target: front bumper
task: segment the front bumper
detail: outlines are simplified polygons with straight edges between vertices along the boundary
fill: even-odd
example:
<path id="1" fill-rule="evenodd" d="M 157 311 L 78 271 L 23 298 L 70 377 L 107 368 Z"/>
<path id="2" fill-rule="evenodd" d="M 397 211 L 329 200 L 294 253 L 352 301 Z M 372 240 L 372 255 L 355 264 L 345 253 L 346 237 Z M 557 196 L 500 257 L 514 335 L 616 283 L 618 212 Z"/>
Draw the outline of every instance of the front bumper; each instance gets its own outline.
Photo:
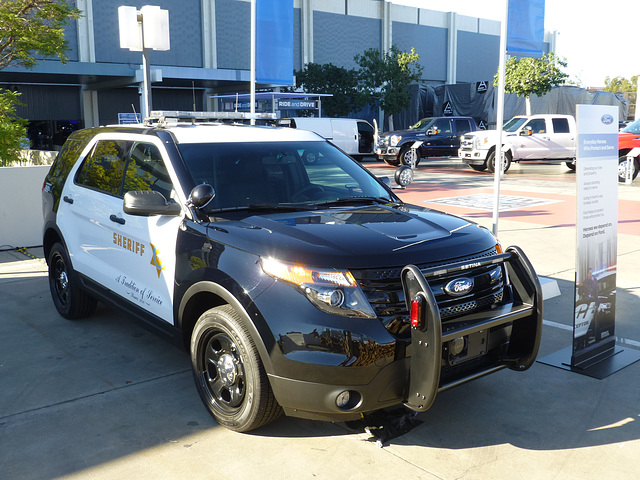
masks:
<path id="1" fill-rule="evenodd" d="M 415 266 L 408 266 L 403 270 L 402 277 L 407 303 L 417 297 L 422 298 L 427 307 L 423 309 L 420 320 L 411 333 L 412 349 L 410 375 L 405 405 L 415 411 L 424 411 L 430 408 L 438 392 L 473 380 L 507 367 L 519 371 L 527 370 L 535 361 L 541 339 L 543 307 L 542 289 L 533 268 L 522 251 L 516 247 L 510 247 L 507 252 L 476 263 L 498 264 L 503 263 L 510 279 L 512 294 L 511 300 L 496 308 L 460 317 L 444 331 L 434 297 L 428 284 L 428 277 L 441 273 L 436 270 L 422 274 Z M 504 343 L 489 351 L 492 340 L 490 333 L 509 334 Z M 463 272 L 469 268 L 467 264 L 462 263 L 446 267 Z M 460 355 L 474 356 L 458 364 L 460 368 L 455 368 Z M 452 355 L 454 347 L 463 350 L 458 354 Z"/>
<path id="2" fill-rule="evenodd" d="M 398 340 L 391 344 L 361 340 L 357 342 L 363 351 L 367 345 L 377 345 L 376 350 L 380 354 L 387 346 L 393 350 L 371 358 L 369 363 L 332 363 L 335 353 L 319 351 L 302 363 L 292 360 L 288 363 L 288 376 L 277 369 L 268 375 L 275 395 L 287 415 L 305 418 L 338 421 L 359 419 L 362 414 L 403 403 L 415 411 L 425 411 L 430 407 L 437 393 L 505 368 L 521 371 L 531 367 L 537 355 L 542 330 L 542 289 L 535 273 L 524 253 L 518 247 L 510 247 L 506 253 L 445 266 L 421 272 L 416 267 L 406 266 L 402 274 L 405 299 L 411 300 L 417 295 L 424 296 L 426 303 L 422 328 L 411 328 L 411 344 Z M 496 308 L 463 315 L 442 323 L 438 307 L 428 282 L 429 278 L 453 272 L 460 272 L 461 276 L 470 269 L 480 265 L 503 265 L 509 279 L 510 291 Z M 338 399 L 344 392 L 349 392 L 350 401 L 338 406 Z M 454 342 L 465 346 L 460 352 L 452 352 Z"/>
<path id="3" fill-rule="evenodd" d="M 381 160 L 388 159 L 396 159 L 400 151 L 400 147 L 381 147 L 377 147 L 375 152 L 377 157 Z"/>
<path id="4" fill-rule="evenodd" d="M 458 156 L 462 161 L 464 163 L 470 165 L 481 165 L 485 163 L 488 154 L 488 150 L 484 150 L 466 149 L 460 148 L 458 151 Z"/>

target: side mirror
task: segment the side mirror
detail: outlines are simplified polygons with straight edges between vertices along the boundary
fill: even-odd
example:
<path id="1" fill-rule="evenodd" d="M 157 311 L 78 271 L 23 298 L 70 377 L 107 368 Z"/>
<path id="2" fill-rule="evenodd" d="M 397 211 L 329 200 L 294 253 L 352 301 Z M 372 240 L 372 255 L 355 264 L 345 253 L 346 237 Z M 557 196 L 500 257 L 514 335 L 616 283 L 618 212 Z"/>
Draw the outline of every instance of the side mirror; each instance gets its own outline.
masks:
<path id="1" fill-rule="evenodd" d="M 204 208 L 215 196 L 215 190 L 211 185 L 207 184 L 200 184 L 193 188 L 190 194 L 188 201 L 188 205 L 197 209 Z"/>
<path id="2" fill-rule="evenodd" d="M 428 136 L 434 135 L 438 135 L 440 132 L 438 128 L 437 127 L 433 127 L 433 128 L 427 130 L 427 132 L 426 132 Z"/>
<path id="3" fill-rule="evenodd" d="M 522 129 L 520 133 L 521 136 L 531 136 L 533 133 L 532 128 L 528 126 Z"/>
<path id="4" fill-rule="evenodd" d="M 123 204 L 123 211 L 128 214 L 138 216 L 149 216 L 158 215 L 177 216 L 182 213 L 182 208 L 177 202 L 167 202 L 166 198 L 160 192 L 154 191 L 130 191 L 125 193 Z"/>

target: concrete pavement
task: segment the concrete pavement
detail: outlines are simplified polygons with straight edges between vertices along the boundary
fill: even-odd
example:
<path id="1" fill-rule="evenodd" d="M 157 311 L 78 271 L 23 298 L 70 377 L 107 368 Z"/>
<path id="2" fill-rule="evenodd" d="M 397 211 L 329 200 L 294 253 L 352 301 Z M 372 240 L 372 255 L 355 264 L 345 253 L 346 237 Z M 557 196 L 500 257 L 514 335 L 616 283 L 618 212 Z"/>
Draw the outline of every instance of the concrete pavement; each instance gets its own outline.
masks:
<path id="1" fill-rule="evenodd" d="M 0 478 L 7 479 L 167 479 L 310 478 L 371 479 L 398 478 L 423 479 L 636 479 L 640 442 L 640 361 L 600 381 L 538 362 L 525 373 L 504 371 L 439 394 L 432 409 L 416 417 L 422 424 L 380 449 L 366 433 L 352 430 L 346 425 L 284 418 L 251 434 L 238 434 L 219 427 L 202 407 L 191 378 L 188 356 L 115 311 L 101 306 L 93 317 L 80 321 L 66 321 L 57 314 L 50 299 L 45 267 L 39 249 L 30 249 L 26 254 L 13 251 L 0 252 Z M 546 301 L 540 359 L 572 344 L 573 283 L 575 259 L 575 222 L 565 204 L 571 198 L 572 178 L 559 167 L 541 167 L 539 180 L 516 165 L 504 181 L 503 192 L 517 192 L 523 196 L 551 196 L 562 201 L 515 211 L 499 219 L 499 235 L 504 247 L 515 243 L 524 249 L 539 274 L 557 280 L 562 295 Z M 640 249 L 639 236 L 633 230 L 619 235 L 616 334 L 627 348 L 640 349 Z M 453 196 L 457 190 L 489 188 L 487 176 L 444 163 L 419 166 L 416 183 L 404 193 L 415 203 L 435 207 L 427 201 Z M 464 215 L 492 228 L 490 214 L 444 205 L 445 210 Z M 627 187 L 622 193 L 633 208 L 640 206 L 640 187 Z M 394 171 L 377 164 L 367 164 L 376 174 L 390 174 Z M 638 222 L 629 217 L 629 226 Z"/>

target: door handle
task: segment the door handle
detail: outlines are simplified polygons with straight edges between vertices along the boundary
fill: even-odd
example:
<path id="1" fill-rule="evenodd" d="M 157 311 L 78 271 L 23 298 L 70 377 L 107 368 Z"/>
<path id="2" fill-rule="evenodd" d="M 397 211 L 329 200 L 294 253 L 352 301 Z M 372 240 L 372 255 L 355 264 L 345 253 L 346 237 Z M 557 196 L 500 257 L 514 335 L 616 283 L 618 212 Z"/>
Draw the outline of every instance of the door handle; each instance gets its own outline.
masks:
<path id="1" fill-rule="evenodd" d="M 111 214 L 109 218 L 110 218 L 110 220 L 116 223 L 123 225 L 125 224 L 125 219 L 123 218 L 118 217 L 114 214 Z"/>
<path id="2" fill-rule="evenodd" d="M 74 200 L 71 198 L 67 196 L 64 196 L 63 199 L 63 201 L 67 203 L 72 204 L 74 203 Z"/>

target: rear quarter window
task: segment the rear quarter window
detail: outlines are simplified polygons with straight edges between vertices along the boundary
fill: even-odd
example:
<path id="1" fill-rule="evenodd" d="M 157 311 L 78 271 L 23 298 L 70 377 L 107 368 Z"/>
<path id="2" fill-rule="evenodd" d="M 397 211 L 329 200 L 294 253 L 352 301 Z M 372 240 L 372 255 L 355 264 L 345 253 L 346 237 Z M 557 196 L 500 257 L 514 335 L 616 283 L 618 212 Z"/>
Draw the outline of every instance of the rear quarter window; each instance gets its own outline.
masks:
<path id="1" fill-rule="evenodd" d="M 552 121 L 553 128 L 555 133 L 570 133 L 569 123 L 567 119 L 565 118 L 553 118 Z"/>

